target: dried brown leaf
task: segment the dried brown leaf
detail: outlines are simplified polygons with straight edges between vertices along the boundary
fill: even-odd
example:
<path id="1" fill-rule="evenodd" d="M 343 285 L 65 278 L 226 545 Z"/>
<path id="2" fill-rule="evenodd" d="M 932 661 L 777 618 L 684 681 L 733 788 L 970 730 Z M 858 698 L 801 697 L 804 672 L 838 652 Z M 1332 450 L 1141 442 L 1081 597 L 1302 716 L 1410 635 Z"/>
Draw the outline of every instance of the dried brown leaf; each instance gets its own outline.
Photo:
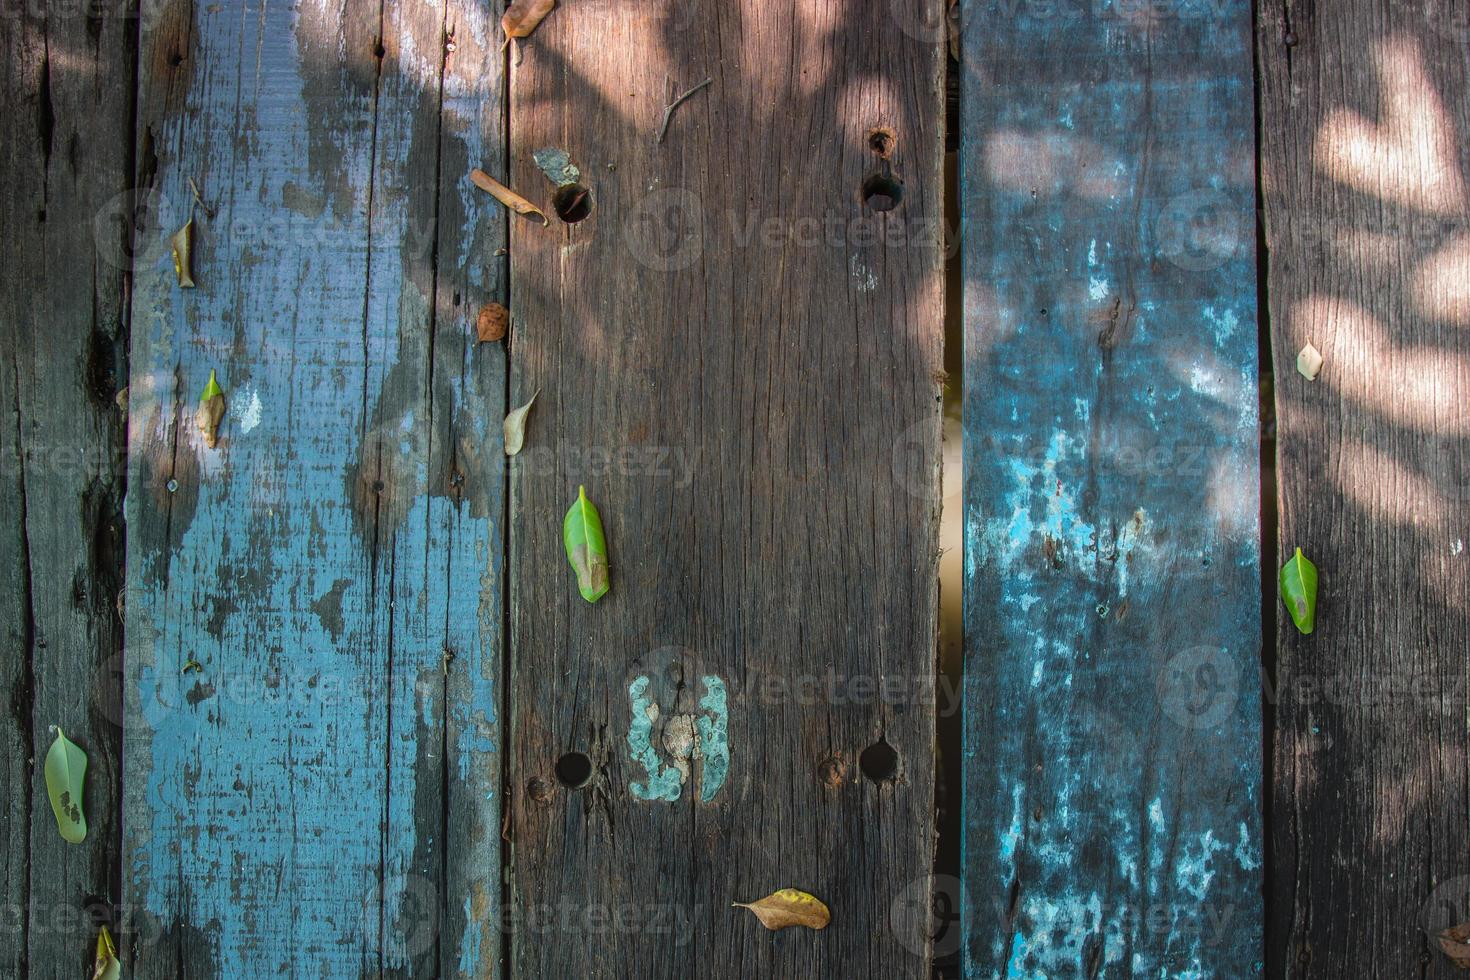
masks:
<path id="1" fill-rule="evenodd" d="M 539 393 L 539 388 L 525 404 L 509 413 L 503 423 L 504 449 L 506 456 L 513 456 L 519 453 L 523 446 L 526 421 L 529 413 Z"/>
<path id="2" fill-rule="evenodd" d="M 1463 923 L 1444 930 L 1438 934 L 1437 939 L 1443 953 L 1460 969 L 1470 970 L 1470 923 Z"/>
<path id="3" fill-rule="evenodd" d="M 506 10 L 501 19 L 501 25 L 506 38 L 501 50 L 513 38 L 523 38 L 529 36 L 539 24 L 556 6 L 556 0 L 514 0 Z"/>
<path id="4" fill-rule="evenodd" d="M 779 890 L 764 898 L 752 903 L 734 903 L 733 907 L 749 909 L 766 929 L 775 931 L 792 926 L 801 926 L 817 930 L 825 928 L 830 923 L 830 913 L 828 907 L 818 899 L 808 893 L 794 889 L 787 888 Z"/>
<path id="5" fill-rule="evenodd" d="M 541 220 L 543 227 L 549 225 L 549 220 L 542 211 L 518 193 L 502 184 L 477 167 L 471 171 L 470 178 L 475 185 L 490 194 L 507 207 L 519 214 L 529 217 L 533 216 Z"/>
<path id="6" fill-rule="evenodd" d="M 480 342 L 493 342 L 501 340 L 507 332 L 509 314 L 507 309 L 499 303 L 486 303 L 480 308 L 477 319 L 477 337 Z"/>
<path id="7" fill-rule="evenodd" d="M 215 371 L 211 369 L 211 375 L 201 397 L 200 403 L 196 413 L 196 424 L 210 448 L 216 448 L 218 441 L 218 427 L 225 414 L 226 404 L 222 389 L 218 385 Z"/>

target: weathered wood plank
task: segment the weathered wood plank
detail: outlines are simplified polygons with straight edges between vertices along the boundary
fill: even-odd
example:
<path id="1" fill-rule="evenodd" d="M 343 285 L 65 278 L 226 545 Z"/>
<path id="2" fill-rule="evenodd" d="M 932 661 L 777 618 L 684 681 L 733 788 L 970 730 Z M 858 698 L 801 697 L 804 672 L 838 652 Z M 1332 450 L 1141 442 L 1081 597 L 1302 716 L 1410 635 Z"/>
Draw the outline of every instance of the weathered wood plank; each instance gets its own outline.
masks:
<path id="1" fill-rule="evenodd" d="M 966 793 L 967 976 L 1246 976 L 1261 970 L 1261 910 L 1258 476 L 1250 8 L 1201 0 L 1159 4 L 1034 5 L 994 0 L 971 8 L 966 26 L 962 138 L 966 331 L 967 594 Z"/>
<path id="2" fill-rule="evenodd" d="M 5 413 L 0 433 L 0 624 L 6 649 L 0 659 L 0 747 L 5 775 L 0 877 L 0 976 L 33 978 L 74 977 L 88 973 L 98 923 L 111 920 L 119 889 L 118 874 L 121 730 L 118 706 L 121 633 L 116 608 L 122 572 L 122 424 L 114 397 L 123 377 L 127 333 L 124 296 L 126 210 L 134 67 L 132 23 L 122 10 L 105 6 L 25 4 L 7 8 L 0 19 L 0 189 L 0 351 L 0 402 Z M 77 846 L 58 836 L 41 769 L 57 724 L 89 755 L 84 801 L 89 836 Z"/>
<path id="3" fill-rule="evenodd" d="M 928 976 L 928 940 L 889 913 L 927 895 L 932 857 L 935 620 L 941 345 L 942 47 L 894 29 L 888 6 L 801 0 L 779 3 L 561 5 L 533 34 L 512 71 L 511 181 L 538 202 L 554 198 L 532 155 L 542 149 L 566 150 L 590 192 L 591 215 L 577 224 L 512 224 L 513 398 L 518 403 L 540 389 L 527 448 L 511 465 L 512 821 L 511 961 L 518 976 Z M 594 606 L 580 599 L 561 541 L 562 517 L 583 483 L 605 522 L 612 565 L 612 590 Z M 769 933 L 731 904 L 786 886 L 806 888 L 831 904 L 835 922 L 828 930 Z M 882 215 L 863 205 L 859 186 L 886 168 L 905 182 L 901 206 Z M 859 753 L 883 740 L 898 756 L 898 778 L 874 783 L 859 772 Z M 590 781 L 575 789 L 558 780 L 557 760 L 575 752 L 588 757 Z M 664 143 L 655 142 L 666 102 L 708 76 L 713 83 L 674 112 Z M 876 126 L 897 135 L 886 165 L 868 144 Z"/>
<path id="4" fill-rule="evenodd" d="M 1281 563 L 1300 545 L 1321 569 L 1321 594 L 1315 634 L 1300 637 L 1283 610 L 1278 617 L 1273 806 L 1274 856 L 1268 969 L 1271 976 L 1452 977 L 1460 974 L 1437 949 L 1437 931 L 1470 919 L 1470 785 L 1466 762 L 1470 590 L 1464 541 L 1470 537 L 1470 242 L 1468 183 L 1470 118 L 1470 24 L 1464 4 L 1350 2 L 1329 4 L 1262 4 L 1258 31 L 1269 308 L 1276 384 Z M 1326 356 L 1319 380 L 1310 384 L 1294 370 L 1298 351 L 1310 341 Z"/>
<path id="5" fill-rule="evenodd" d="M 502 627 L 498 582 L 504 472 L 495 435 L 504 405 L 504 352 L 469 342 L 473 308 L 504 288 L 493 249 L 504 235 L 501 217 L 463 181 L 465 163 L 498 155 L 501 76 L 490 14 L 477 5 L 281 6 L 243 2 L 200 8 L 178 1 L 159 8 L 143 26 L 139 168 L 155 197 L 136 270 L 130 446 L 126 879 L 136 910 L 161 922 L 160 936 L 133 949 L 133 976 L 498 976 L 498 944 L 483 942 L 499 884 L 498 676 Z M 201 188 L 193 291 L 178 288 L 165 243 L 190 212 L 190 178 Z M 208 447 L 191 421 L 199 390 L 215 368 L 231 402 L 217 448 Z"/>

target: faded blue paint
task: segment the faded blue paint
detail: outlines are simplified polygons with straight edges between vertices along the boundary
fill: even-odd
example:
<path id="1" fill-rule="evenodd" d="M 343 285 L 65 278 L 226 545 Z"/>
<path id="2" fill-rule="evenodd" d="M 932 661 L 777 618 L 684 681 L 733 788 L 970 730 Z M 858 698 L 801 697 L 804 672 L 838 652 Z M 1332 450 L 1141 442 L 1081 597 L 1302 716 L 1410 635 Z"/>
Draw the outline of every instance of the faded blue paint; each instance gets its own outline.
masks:
<path id="1" fill-rule="evenodd" d="M 630 726 L 626 741 L 632 762 L 643 769 L 646 778 L 640 782 L 630 782 L 630 790 L 638 799 L 673 801 L 679 799 L 694 770 L 691 762 L 699 761 L 699 801 L 709 803 L 720 792 L 728 776 L 730 760 L 727 689 L 723 680 L 716 675 L 704 675 L 701 680 L 705 692 L 699 703 L 702 713 L 696 718 L 688 714 L 664 716 L 658 704 L 650 695 L 651 680 L 642 674 L 629 684 Z M 656 732 L 663 751 L 672 762 L 666 765 L 656 740 Z"/>
<path id="2" fill-rule="evenodd" d="M 682 791 L 683 775 L 674 767 L 664 765 L 652 743 L 653 727 L 659 716 L 658 706 L 647 694 L 650 684 L 649 677 L 639 676 L 629 686 L 631 714 L 630 728 L 626 739 L 630 755 L 635 763 L 643 768 L 646 778 L 643 782 L 630 781 L 630 790 L 638 799 L 673 801 L 678 799 Z"/>
<path id="3" fill-rule="evenodd" d="M 965 778 L 962 853 L 967 895 L 964 975 L 972 977 L 1082 975 L 1085 956 L 1098 955 L 1099 975 L 1240 977 L 1256 971 L 1263 933 L 1260 917 L 1259 702 L 1246 685 L 1204 727 L 1171 715 L 1161 687 L 1171 658 L 1198 645 L 1221 649 L 1246 678 L 1258 661 L 1260 576 L 1257 459 L 1252 58 L 1249 7 L 1183 0 L 1165 18 L 1129 18 L 1117 4 L 1039 7 L 982 1 L 976 13 L 996 30 L 966 31 L 961 170 L 965 296 L 987 295 L 965 313 Z M 1238 222 L 1239 236 L 1216 256 L 1188 237 L 1218 215 Z M 1213 927 L 1221 909 L 1235 910 L 1227 929 Z M 1014 885 L 1015 915 L 1002 914 Z"/>
<path id="4" fill-rule="evenodd" d="M 697 721 L 700 738 L 697 750 L 703 761 L 700 779 L 700 797 L 702 802 L 711 802 L 723 786 L 728 774 L 730 762 L 730 750 L 728 736 L 728 716 L 727 689 L 722 679 L 715 675 L 705 675 L 702 680 L 706 692 L 699 704 L 705 712 Z"/>
<path id="5" fill-rule="evenodd" d="M 127 899 L 208 959 L 211 976 L 252 976 L 286 962 L 301 976 L 356 976 L 384 969 L 426 973 L 422 896 L 437 901 L 439 856 L 471 837 L 493 839 L 499 828 L 496 696 L 501 572 L 500 486 L 465 461 L 471 485 L 485 493 L 461 504 L 428 480 L 430 453 L 503 404 L 503 369 L 464 345 L 464 364 L 439 363 L 440 373 L 477 378 L 471 386 L 436 380 L 427 401 L 430 246 L 414 237 L 425 201 L 406 193 L 414 107 L 439 100 L 407 61 L 415 32 L 429 39 L 439 65 L 443 12 L 389 10 L 382 79 L 360 86 L 338 59 L 339 15 L 321 8 L 225 5 L 196 9 L 189 59 L 212 69 L 193 73 L 187 113 L 158 120 L 162 201 L 136 274 L 130 424 L 129 562 L 124 874 Z M 173 405 L 190 406 L 210 368 L 250 399 L 222 425 L 219 448 L 204 447 L 187 414 L 173 419 Z M 218 213 L 197 215 L 196 290 L 177 289 L 164 242 L 186 215 L 191 176 Z M 496 950 L 481 957 L 481 929 L 494 914 L 468 918 L 443 938 L 463 974 L 481 977 L 498 972 Z M 490 848 L 468 873 L 451 872 L 448 909 L 456 912 L 475 875 L 498 894 L 498 850 Z M 357 468 L 381 450 L 393 506 L 367 506 Z M 318 187 L 327 201 L 313 218 L 283 207 L 288 185 Z M 419 808 L 438 810 L 444 772 L 457 822 L 447 842 Z M 377 111 L 385 121 L 376 146 L 362 144 Z M 481 231 L 469 231 L 470 255 L 486 252 Z M 341 606 L 323 615 L 312 607 L 330 593 Z M 191 655 L 204 667 L 184 678 L 179 670 Z M 145 19 L 143 44 L 151 50 L 156 24 Z M 443 245 L 440 260 L 457 265 L 453 246 Z M 446 121 L 446 146 L 464 128 Z M 494 223 L 495 207 L 469 214 Z"/>

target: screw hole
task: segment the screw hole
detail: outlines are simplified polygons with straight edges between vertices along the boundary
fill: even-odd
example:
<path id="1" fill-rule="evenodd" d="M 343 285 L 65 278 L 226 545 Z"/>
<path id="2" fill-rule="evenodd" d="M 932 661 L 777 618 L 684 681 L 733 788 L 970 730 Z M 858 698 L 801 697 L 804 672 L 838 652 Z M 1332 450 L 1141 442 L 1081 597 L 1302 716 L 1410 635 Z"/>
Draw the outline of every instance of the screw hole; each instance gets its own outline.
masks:
<path id="1" fill-rule="evenodd" d="M 556 776 L 561 783 L 569 788 L 576 789 L 583 787 L 590 781 L 592 770 L 592 764 L 590 758 L 586 754 L 578 752 L 572 752 L 562 755 L 557 761 L 555 767 Z"/>
<path id="2" fill-rule="evenodd" d="M 590 216 L 592 209 L 590 189 L 578 183 L 560 186 L 555 193 L 552 202 L 554 211 L 563 222 L 570 224 L 579 222 Z"/>
<path id="3" fill-rule="evenodd" d="M 897 207 L 902 200 L 903 188 L 901 183 L 888 174 L 877 174 L 865 179 L 861 190 L 863 202 L 874 211 L 887 212 Z"/>
<path id="4" fill-rule="evenodd" d="M 881 737 L 880 740 L 864 749 L 859 758 L 859 764 L 862 772 L 870 780 L 876 783 L 890 782 L 896 778 L 899 766 L 898 752 Z"/>
<path id="5" fill-rule="evenodd" d="M 869 149 L 881 159 L 889 159 L 896 145 L 896 136 L 892 130 L 885 127 L 879 127 L 869 131 L 867 141 Z"/>

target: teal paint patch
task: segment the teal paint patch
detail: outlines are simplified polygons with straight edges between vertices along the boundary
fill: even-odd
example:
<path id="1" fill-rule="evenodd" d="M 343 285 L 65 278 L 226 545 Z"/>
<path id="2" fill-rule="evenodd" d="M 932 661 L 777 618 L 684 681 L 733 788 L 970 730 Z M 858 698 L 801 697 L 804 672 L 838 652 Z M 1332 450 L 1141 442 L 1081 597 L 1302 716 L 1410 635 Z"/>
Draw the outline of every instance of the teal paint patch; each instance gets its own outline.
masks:
<path id="1" fill-rule="evenodd" d="M 682 793 L 683 775 L 676 769 L 663 765 L 652 743 L 653 727 L 659 716 L 658 706 L 646 695 L 651 682 L 647 676 L 639 676 L 630 685 L 631 722 L 627 740 L 628 748 L 634 762 L 642 766 L 647 776 L 646 782 L 630 782 L 630 789 L 635 797 L 648 801 L 657 800 L 676 801 Z"/>
<path id="2" fill-rule="evenodd" d="M 702 713 L 698 718 L 691 713 L 664 713 L 650 694 L 651 680 L 642 674 L 629 685 L 630 723 L 627 743 L 632 762 L 644 770 L 646 781 L 630 783 L 630 790 L 638 799 L 676 801 L 681 797 L 684 785 L 690 781 L 695 761 L 701 762 L 699 802 L 711 802 L 725 785 L 730 767 L 730 751 L 728 735 L 728 691 L 723 679 L 715 675 L 705 675 L 701 678 L 705 694 L 698 703 Z"/>
<path id="3" fill-rule="evenodd" d="M 698 720 L 699 741 L 695 751 L 704 760 L 701 775 L 700 798 L 702 802 L 710 802 L 723 786 L 728 774 L 730 759 L 728 736 L 728 710 L 726 685 L 717 675 L 705 675 L 702 680 L 706 692 L 699 704 L 706 714 Z"/>

